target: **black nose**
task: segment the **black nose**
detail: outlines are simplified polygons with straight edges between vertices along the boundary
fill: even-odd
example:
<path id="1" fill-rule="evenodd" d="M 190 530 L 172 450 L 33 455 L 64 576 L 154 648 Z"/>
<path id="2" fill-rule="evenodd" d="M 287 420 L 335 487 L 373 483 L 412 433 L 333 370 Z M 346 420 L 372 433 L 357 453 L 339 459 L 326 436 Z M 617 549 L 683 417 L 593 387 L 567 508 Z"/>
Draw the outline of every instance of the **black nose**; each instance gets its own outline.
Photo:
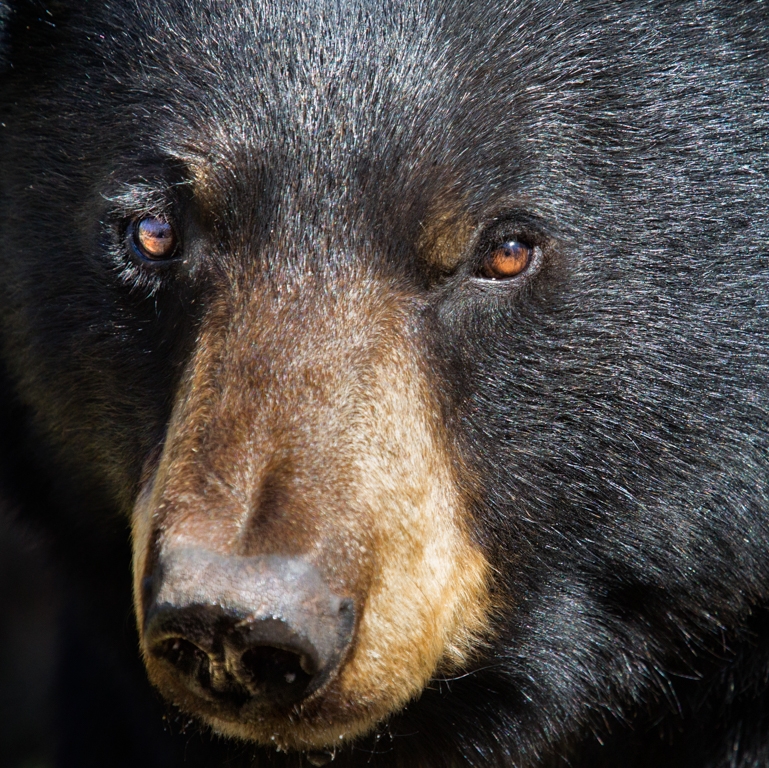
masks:
<path id="1" fill-rule="evenodd" d="M 227 557 L 199 549 L 183 549 L 164 554 L 150 583 L 145 628 L 145 642 L 148 653 L 166 666 L 178 682 L 200 697 L 239 707 L 249 701 L 270 708 L 291 706 L 321 688 L 335 673 L 353 636 L 354 612 L 352 601 L 338 597 L 331 591 L 315 567 L 301 559 L 275 556 L 249 557 Z"/>

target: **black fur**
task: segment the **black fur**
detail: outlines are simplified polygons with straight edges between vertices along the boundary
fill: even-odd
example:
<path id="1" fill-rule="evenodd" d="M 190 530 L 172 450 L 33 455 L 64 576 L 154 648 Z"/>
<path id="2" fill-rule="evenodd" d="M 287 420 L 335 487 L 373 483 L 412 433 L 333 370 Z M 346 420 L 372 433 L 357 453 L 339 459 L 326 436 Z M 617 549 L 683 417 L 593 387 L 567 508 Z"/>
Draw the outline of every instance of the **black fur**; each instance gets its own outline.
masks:
<path id="1" fill-rule="evenodd" d="M 3 345 L 2 484 L 7 509 L 44 534 L 58 589 L 58 670 L 50 728 L 57 766 L 300 765 L 307 760 L 197 735 L 182 716 L 167 715 L 144 679 L 133 636 L 126 522 L 143 464 L 163 434 L 173 392 L 207 298 L 201 263 L 213 252 L 222 272 L 238 269 L 226 255 L 249 251 L 277 276 L 344 268 L 351 253 L 369 253 L 376 273 L 393 276 L 424 299 L 426 337 L 461 449 L 484 482 L 474 519 L 509 609 L 498 618 L 498 639 L 473 668 L 451 680 L 438 680 L 375 735 L 337 753 L 338 766 L 623 766 L 748 768 L 769 765 L 769 393 L 766 337 L 769 332 L 769 11 L 763 2 L 604 2 L 324 0 L 148 0 L 69 3 L 1 2 L 0 159 L 0 336 Z M 479 289 L 466 265 L 447 275 L 426 269 L 415 253 L 431 205 L 457 195 L 477 225 L 514 234 L 524 229 L 545 246 L 547 263 L 529 282 Z M 171 210 L 182 223 L 189 267 L 180 272 L 142 271 L 125 253 L 120 229 L 131 214 Z M 217 144 L 217 187 L 224 204 L 213 220 L 197 217 L 183 157 Z M 278 241 L 292 257 L 280 265 L 264 248 Z"/>

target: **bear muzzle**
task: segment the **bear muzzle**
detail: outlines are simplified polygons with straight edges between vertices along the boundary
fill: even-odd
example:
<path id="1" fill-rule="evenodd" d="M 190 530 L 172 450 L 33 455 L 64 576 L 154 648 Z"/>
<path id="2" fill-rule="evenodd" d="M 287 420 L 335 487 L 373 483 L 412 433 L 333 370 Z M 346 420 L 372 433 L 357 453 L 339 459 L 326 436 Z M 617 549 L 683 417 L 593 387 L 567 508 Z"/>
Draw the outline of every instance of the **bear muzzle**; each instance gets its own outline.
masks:
<path id="1" fill-rule="evenodd" d="M 178 396 L 161 454 L 150 462 L 133 514 L 135 598 L 143 653 L 151 680 L 169 700 L 224 734 L 286 749 L 326 749 L 365 734 L 420 695 L 433 676 L 461 668 L 472 658 L 487 632 L 489 615 L 488 562 L 470 533 L 466 480 L 458 479 L 459 460 L 443 430 L 442 412 L 418 336 L 414 303 L 387 285 L 353 280 L 340 291 L 323 283 L 275 298 L 256 284 L 244 292 L 224 293 L 205 319 Z"/>

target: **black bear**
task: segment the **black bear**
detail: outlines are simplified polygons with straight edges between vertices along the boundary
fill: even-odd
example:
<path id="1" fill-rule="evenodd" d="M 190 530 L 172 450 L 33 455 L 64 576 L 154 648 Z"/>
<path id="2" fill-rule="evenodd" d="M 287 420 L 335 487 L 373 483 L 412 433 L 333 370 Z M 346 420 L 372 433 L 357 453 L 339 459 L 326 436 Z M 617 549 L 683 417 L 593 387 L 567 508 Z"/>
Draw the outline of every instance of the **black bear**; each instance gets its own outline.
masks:
<path id="1" fill-rule="evenodd" d="M 744 768 L 769 765 L 769 13 L 763 2 L 633 2 L 529 0 L 5 0 L 0 6 L 0 290 L 2 507 L 8 536 L 35 537 L 52 595 L 45 728 L 55 766 L 369 766 L 387 768 L 538 767 Z"/>

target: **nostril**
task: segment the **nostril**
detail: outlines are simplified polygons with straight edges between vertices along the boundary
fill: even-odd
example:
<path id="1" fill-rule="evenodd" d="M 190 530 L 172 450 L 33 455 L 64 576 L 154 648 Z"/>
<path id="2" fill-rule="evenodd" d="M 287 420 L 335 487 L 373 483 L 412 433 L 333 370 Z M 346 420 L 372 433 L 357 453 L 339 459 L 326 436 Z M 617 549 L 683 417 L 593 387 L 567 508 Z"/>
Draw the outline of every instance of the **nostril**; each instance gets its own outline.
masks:
<path id="1" fill-rule="evenodd" d="M 163 659 L 175 667 L 178 672 L 188 677 L 197 678 L 203 683 L 210 677 L 209 657 L 203 650 L 193 643 L 181 637 L 168 637 L 154 644 L 150 650 L 153 656 Z"/>
<path id="2" fill-rule="evenodd" d="M 224 651 L 208 653 L 185 637 L 171 636 L 155 642 L 150 647 L 150 655 L 171 666 L 177 679 L 184 682 L 186 687 L 198 695 L 210 700 L 220 701 L 224 698 L 236 705 L 242 704 L 250 695 L 236 674 L 231 674 Z"/>
<path id="3" fill-rule="evenodd" d="M 256 646 L 244 652 L 240 661 L 240 677 L 252 694 L 264 696 L 275 703 L 287 704 L 299 700 L 309 685 L 315 673 L 315 665 L 308 656 L 279 648 L 267 646 Z"/>

